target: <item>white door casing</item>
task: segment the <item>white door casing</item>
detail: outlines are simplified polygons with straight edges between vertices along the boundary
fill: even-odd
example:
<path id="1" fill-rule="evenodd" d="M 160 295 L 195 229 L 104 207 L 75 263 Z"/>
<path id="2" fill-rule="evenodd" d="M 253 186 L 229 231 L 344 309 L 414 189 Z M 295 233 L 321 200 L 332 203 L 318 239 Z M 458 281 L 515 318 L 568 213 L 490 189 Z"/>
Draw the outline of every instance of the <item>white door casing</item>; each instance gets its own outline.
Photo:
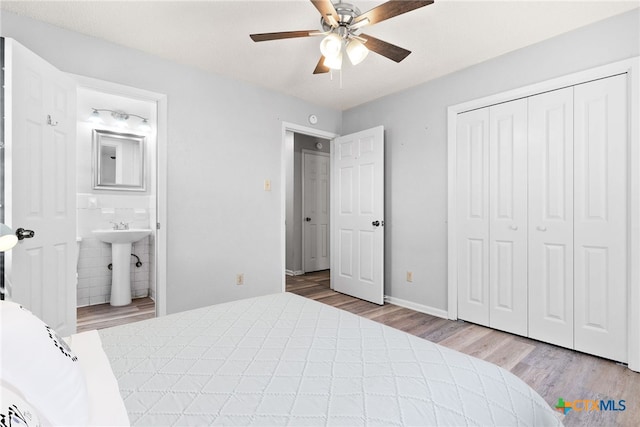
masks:
<path id="1" fill-rule="evenodd" d="M 456 194 L 457 208 L 456 216 L 458 259 L 457 271 L 458 287 L 458 313 L 459 317 L 485 326 L 489 326 L 489 269 L 485 267 L 488 261 L 489 251 L 489 108 L 459 114 L 457 124 L 457 169 L 456 181 L 458 185 Z"/>
<path id="2" fill-rule="evenodd" d="M 329 154 L 325 153 L 302 151 L 303 201 L 303 268 L 305 272 L 310 272 L 329 269 L 330 265 L 330 213 L 329 209 L 330 185 L 330 159 Z"/>
<path id="3" fill-rule="evenodd" d="M 332 142 L 332 175 L 331 226 L 332 230 L 331 243 L 331 282 L 334 290 L 379 304 L 384 304 L 384 130 L 382 125 L 374 128 L 336 138 Z"/>
<path id="4" fill-rule="evenodd" d="M 627 249 L 628 241 L 627 196 L 628 192 L 627 155 L 627 117 L 626 74 L 577 85 L 574 94 L 574 264 L 575 349 L 622 362 L 627 362 Z"/>
<path id="5" fill-rule="evenodd" d="M 573 88 L 569 87 L 528 98 L 529 149 L 528 153 L 529 253 L 529 337 L 573 349 L 573 118 Z"/>
<path id="6" fill-rule="evenodd" d="M 521 99 L 489 107 L 489 113 L 489 240 L 489 326 L 526 337 L 528 331 L 527 324 L 527 209 L 527 99 Z"/>
<path id="7" fill-rule="evenodd" d="M 8 298 L 23 305 L 62 335 L 73 334 L 76 329 L 76 234 L 75 177 L 76 84 L 72 79 L 12 39 L 5 39 L 5 109 L 6 113 L 5 130 L 5 196 L 6 206 L 5 219 L 14 229 L 21 228 L 34 230 L 34 238 L 22 240 L 13 250 L 6 253 L 6 282 Z"/>

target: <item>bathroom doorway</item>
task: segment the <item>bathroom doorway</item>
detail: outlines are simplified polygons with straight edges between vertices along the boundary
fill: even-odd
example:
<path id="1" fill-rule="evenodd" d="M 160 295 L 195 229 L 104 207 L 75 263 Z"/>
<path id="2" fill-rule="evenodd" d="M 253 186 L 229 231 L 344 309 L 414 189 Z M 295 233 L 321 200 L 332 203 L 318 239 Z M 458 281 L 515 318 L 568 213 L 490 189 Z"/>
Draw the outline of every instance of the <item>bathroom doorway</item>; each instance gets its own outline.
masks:
<path id="1" fill-rule="evenodd" d="M 164 288 L 165 270 L 158 258 L 165 257 L 164 238 L 160 228 L 165 210 L 163 157 L 164 153 L 164 125 L 159 116 L 164 116 L 166 109 L 164 96 L 107 82 L 75 76 L 79 84 L 77 92 L 77 192 L 76 196 L 78 249 L 77 278 L 77 323 L 78 331 L 107 327 L 154 317 L 165 313 Z M 132 243 L 129 261 L 131 302 L 112 305 L 111 292 L 114 260 L 111 253 L 111 245 L 96 238 L 94 230 L 115 228 L 141 229 L 150 230 L 149 235 Z M 101 164 L 98 159 L 101 153 L 97 149 L 96 134 L 105 134 L 143 140 L 143 149 L 135 152 L 135 162 L 125 159 L 125 149 L 104 158 Z M 104 168 L 119 160 L 118 156 L 124 157 L 120 169 L 135 169 L 142 178 L 141 185 L 97 185 L 99 164 Z"/>
<path id="2" fill-rule="evenodd" d="M 154 277 L 156 292 L 155 312 L 161 315 L 166 314 L 166 232 L 158 230 L 166 217 L 166 96 L 142 90 L 62 72 L 48 62 L 14 40 L 0 37 L 0 50 L 3 64 L 2 71 L 5 126 L 0 126 L 7 149 L 2 151 L 2 162 L 0 186 L 4 201 L 0 206 L 0 214 L 11 226 L 30 232 L 29 238 L 11 251 L 2 264 L 4 283 L 3 292 L 29 309 L 66 336 L 75 332 L 76 327 L 78 246 L 82 243 L 77 241 L 78 234 L 77 209 L 84 201 L 89 206 L 99 206 L 100 201 L 87 197 L 78 201 L 77 170 L 84 167 L 91 171 L 92 161 L 78 160 L 76 150 L 87 149 L 76 144 L 76 128 L 88 116 L 84 113 L 78 117 L 77 91 L 83 88 L 153 102 L 155 114 L 155 128 L 151 132 L 155 135 L 156 145 L 152 160 L 153 170 L 148 171 L 155 183 L 153 213 L 156 222 L 148 221 L 154 241 L 154 253 L 149 258 L 150 272 Z M 27 83 L 31 85 L 30 97 L 12 96 L 14 88 L 23 88 Z M 28 131 L 30 138 L 17 138 Z M 96 279 L 93 284 L 100 285 L 101 279 Z M 4 88 L 12 89 L 5 93 Z"/>

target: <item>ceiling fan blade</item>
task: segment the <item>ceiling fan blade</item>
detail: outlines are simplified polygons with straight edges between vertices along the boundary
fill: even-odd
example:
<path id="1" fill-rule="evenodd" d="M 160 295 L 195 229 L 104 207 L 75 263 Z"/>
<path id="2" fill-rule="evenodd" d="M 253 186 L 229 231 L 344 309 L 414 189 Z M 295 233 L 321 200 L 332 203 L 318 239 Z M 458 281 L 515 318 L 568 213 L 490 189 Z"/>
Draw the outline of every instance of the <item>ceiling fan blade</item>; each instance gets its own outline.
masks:
<path id="1" fill-rule="evenodd" d="M 371 51 L 386 57 L 394 61 L 399 63 L 409 55 L 412 52 L 400 47 L 381 40 L 366 34 L 361 34 L 358 36 L 366 40 L 365 47 Z"/>
<path id="2" fill-rule="evenodd" d="M 434 3 L 434 0 L 390 0 L 385 3 L 370 10 L 362 14 L 355 18 L 354 24 L 356 24 L 367 19 L 369 25 L 377 23 L 388 19 Z"/>
<path id="3" fill-rule="evenodd" d="M 329 67 L 325 66 L 324 63 L 325 57 L 321 56 L 316 67 L 313 72 L 313 74 L 317 74 L 326 73 L 330 71 Z"/>
<path id="4" fill-rule="evenodd" d="M 333 27 L 338 27 L 338 14 L 333 4 L 330 0 L 310 0 L 313 4 L 320 13 L 327 23 L 328 23 Z"/>
<path id="5" fill-rule="evenodd" d="M 251 34 L 250 36 L 253 41 L 257 42 L 283 39 L 305 37 L 315 35 L 319 33 L 317 30 L 307 30 L 305 31 L 295 31 L 281 32 L 269 33 Z"/>

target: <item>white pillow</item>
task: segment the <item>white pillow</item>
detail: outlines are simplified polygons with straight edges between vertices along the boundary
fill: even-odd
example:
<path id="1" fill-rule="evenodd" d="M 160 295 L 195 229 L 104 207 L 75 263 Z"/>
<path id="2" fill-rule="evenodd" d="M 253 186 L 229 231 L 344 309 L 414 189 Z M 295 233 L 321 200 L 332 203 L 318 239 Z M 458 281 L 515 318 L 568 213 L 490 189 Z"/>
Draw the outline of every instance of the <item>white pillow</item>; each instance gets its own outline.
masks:
<path id="1" fill-rule="evenodd" d="M 21 394 L 40 416 L 41 422 L 56 425 L 87 425 L 89 414 L 87 389 L 78 360 L 65 341 L 61 338 L 47 325 L 30 312 L 18 304 L 8 301 L 0 301 L 0 348 L 2 364 L 0 375 L 2 382 Z"/>
<path id="2" fill-rule="evenodd" d="M 42 426 L 37 413 L 33 407 L 27 403 L 21 395 L 3 383 L 0 386 L 0 426 L 15 426 L 38 427 Z"/>

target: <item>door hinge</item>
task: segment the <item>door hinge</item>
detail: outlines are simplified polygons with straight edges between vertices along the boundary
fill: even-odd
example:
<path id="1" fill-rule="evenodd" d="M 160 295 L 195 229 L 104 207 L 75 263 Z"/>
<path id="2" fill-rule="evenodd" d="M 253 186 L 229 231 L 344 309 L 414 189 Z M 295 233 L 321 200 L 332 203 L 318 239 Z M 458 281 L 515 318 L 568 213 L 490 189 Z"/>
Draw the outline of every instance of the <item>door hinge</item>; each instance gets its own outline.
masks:
<path id="1" fill-rule="evenodd" d="M 156 228 L 158 231 L 161 227 L 159 222 L 157 222 L 156 224 Z"/>

